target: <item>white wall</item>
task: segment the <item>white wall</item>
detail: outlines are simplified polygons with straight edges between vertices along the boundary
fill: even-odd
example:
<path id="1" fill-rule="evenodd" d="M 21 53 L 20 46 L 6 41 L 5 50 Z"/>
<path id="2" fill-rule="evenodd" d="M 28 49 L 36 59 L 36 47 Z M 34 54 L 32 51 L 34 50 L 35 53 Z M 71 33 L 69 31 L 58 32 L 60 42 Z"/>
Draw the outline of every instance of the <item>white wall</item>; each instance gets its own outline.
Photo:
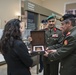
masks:
<path id="1" fill-rule="evenodd" d="M 0 0 L 0 28 L 4 28 L 5 22 L 6 22 L 11 19 L 13 18 L 17 18 L 16 13 L 19 12 L 20 14 L 21 10 L 21 0 Z M 28 0 L 30 1 L 37 4 L 42 6 L 46 8 L 54 11 L 62 15 L 64 14 L 64 6 L 66 3 L 75 2 L 76 2 L 76 0 Z"/>
<path id="2" fill-rule="evenodd" d="M 42 0 L 29 0 L 29 1 L 39 5 L 42 5 Z"/>
<path id="3" fill-rule="evenodd" d="M 0 0 L 0 28 L 4 28 L 5 22 L 6 22 L 11 19 L 13 18 L 17 18 L 16 13 L 19 12 L 20 14 L 21 11 L 20 6 L 21 8 L 20 4 L 20 0 Z"/>
<path id="4" fill-rule="evenodd" d="M 65 4 L 68 3 L 72 2 L 76 2 L 76 0 L 28 0 L 30 1 L 37 4 L 42 6 L 46 8 L 54 11 L 62 15 L 64 14 Z"/>
<path id="5" fill-rule="evenodd" d="M 76 2 L 76 0 L 44 0 L 43 2 L 43 6 L 49 9 L 61 14 L 62 16 L 64 13 L 64 5 L 67 3 L 72 2 Z"/>

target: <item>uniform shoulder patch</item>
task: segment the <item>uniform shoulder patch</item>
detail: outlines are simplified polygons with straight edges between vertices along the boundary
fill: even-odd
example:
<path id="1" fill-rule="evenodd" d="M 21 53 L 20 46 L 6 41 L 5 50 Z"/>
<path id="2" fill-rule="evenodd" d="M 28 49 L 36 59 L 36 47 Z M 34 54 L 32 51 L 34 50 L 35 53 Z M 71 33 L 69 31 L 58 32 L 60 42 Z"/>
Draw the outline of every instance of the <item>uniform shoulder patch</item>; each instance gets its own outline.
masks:
<path id="1" fill-rule="evenodd" d="M 58 28 L 55 28 L 60 31 L 62 31 Z"/>

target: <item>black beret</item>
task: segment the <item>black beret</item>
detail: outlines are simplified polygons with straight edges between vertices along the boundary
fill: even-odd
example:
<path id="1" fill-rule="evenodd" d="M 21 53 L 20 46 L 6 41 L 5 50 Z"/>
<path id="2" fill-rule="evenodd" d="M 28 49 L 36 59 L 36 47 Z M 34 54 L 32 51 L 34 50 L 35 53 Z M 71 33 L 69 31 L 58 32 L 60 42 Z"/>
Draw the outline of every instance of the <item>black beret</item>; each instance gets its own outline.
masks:
<path id="1" fill-rule="evenodd" d="M 60 21 L 63 21 L 68 19 L 75 18 L 76 16 L 76 15 L 72 14 L 67 14 L 63 15 L 60 19 Z"/>
<path id="2" fill-rule="evenodd" d="M 47 20 L 42 20 L 41 23 L 47 23 Z"/>

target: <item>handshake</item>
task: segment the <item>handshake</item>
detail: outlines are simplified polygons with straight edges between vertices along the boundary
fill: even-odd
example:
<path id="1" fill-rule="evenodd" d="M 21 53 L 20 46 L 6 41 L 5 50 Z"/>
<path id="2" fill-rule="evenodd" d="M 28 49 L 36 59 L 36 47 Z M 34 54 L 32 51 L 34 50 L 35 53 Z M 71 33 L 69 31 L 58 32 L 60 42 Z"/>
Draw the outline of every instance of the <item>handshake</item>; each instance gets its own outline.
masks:
<path id="1" fill-rule="evenodd" d="M 46 57 L 48 57 L 48 54 L 56 52 L 58 50 L 53 49 L 49 50 L 47 47 L 44 55 Z"/>

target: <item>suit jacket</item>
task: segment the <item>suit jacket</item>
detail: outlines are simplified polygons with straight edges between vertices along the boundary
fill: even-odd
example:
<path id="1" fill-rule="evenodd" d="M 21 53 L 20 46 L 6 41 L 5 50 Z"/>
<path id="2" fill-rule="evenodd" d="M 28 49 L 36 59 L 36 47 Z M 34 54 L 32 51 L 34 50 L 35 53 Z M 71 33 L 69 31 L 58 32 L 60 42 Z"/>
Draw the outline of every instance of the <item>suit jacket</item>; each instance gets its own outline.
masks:
<path id="1" fill-rule="evenodd" d="M 28 50 L 26 46 L 23 42 L 19 40 L 15 40 L 14 45 L 14 47 L 10 49 L 8 53 L 4 54 L 4 57 L 6 61 L 7 65 L 7 71 L 8 75 L 31 75 L 29 67 L 31 67 L 33 62 L 29 55 Z"/>
<path id="2" fill-rule="evenodd" d="M 57 48 L 57 52 L 49 54 L 48 57 L 52 63 L 52 61 L 55 61 L 60 59 L 61 60 L 61 64 L 60 75 L 76 75 L 76 27 L 75 27 L 67 33 L 65 38 L 63 42 L 63 46 L 58 49 Z"/>

